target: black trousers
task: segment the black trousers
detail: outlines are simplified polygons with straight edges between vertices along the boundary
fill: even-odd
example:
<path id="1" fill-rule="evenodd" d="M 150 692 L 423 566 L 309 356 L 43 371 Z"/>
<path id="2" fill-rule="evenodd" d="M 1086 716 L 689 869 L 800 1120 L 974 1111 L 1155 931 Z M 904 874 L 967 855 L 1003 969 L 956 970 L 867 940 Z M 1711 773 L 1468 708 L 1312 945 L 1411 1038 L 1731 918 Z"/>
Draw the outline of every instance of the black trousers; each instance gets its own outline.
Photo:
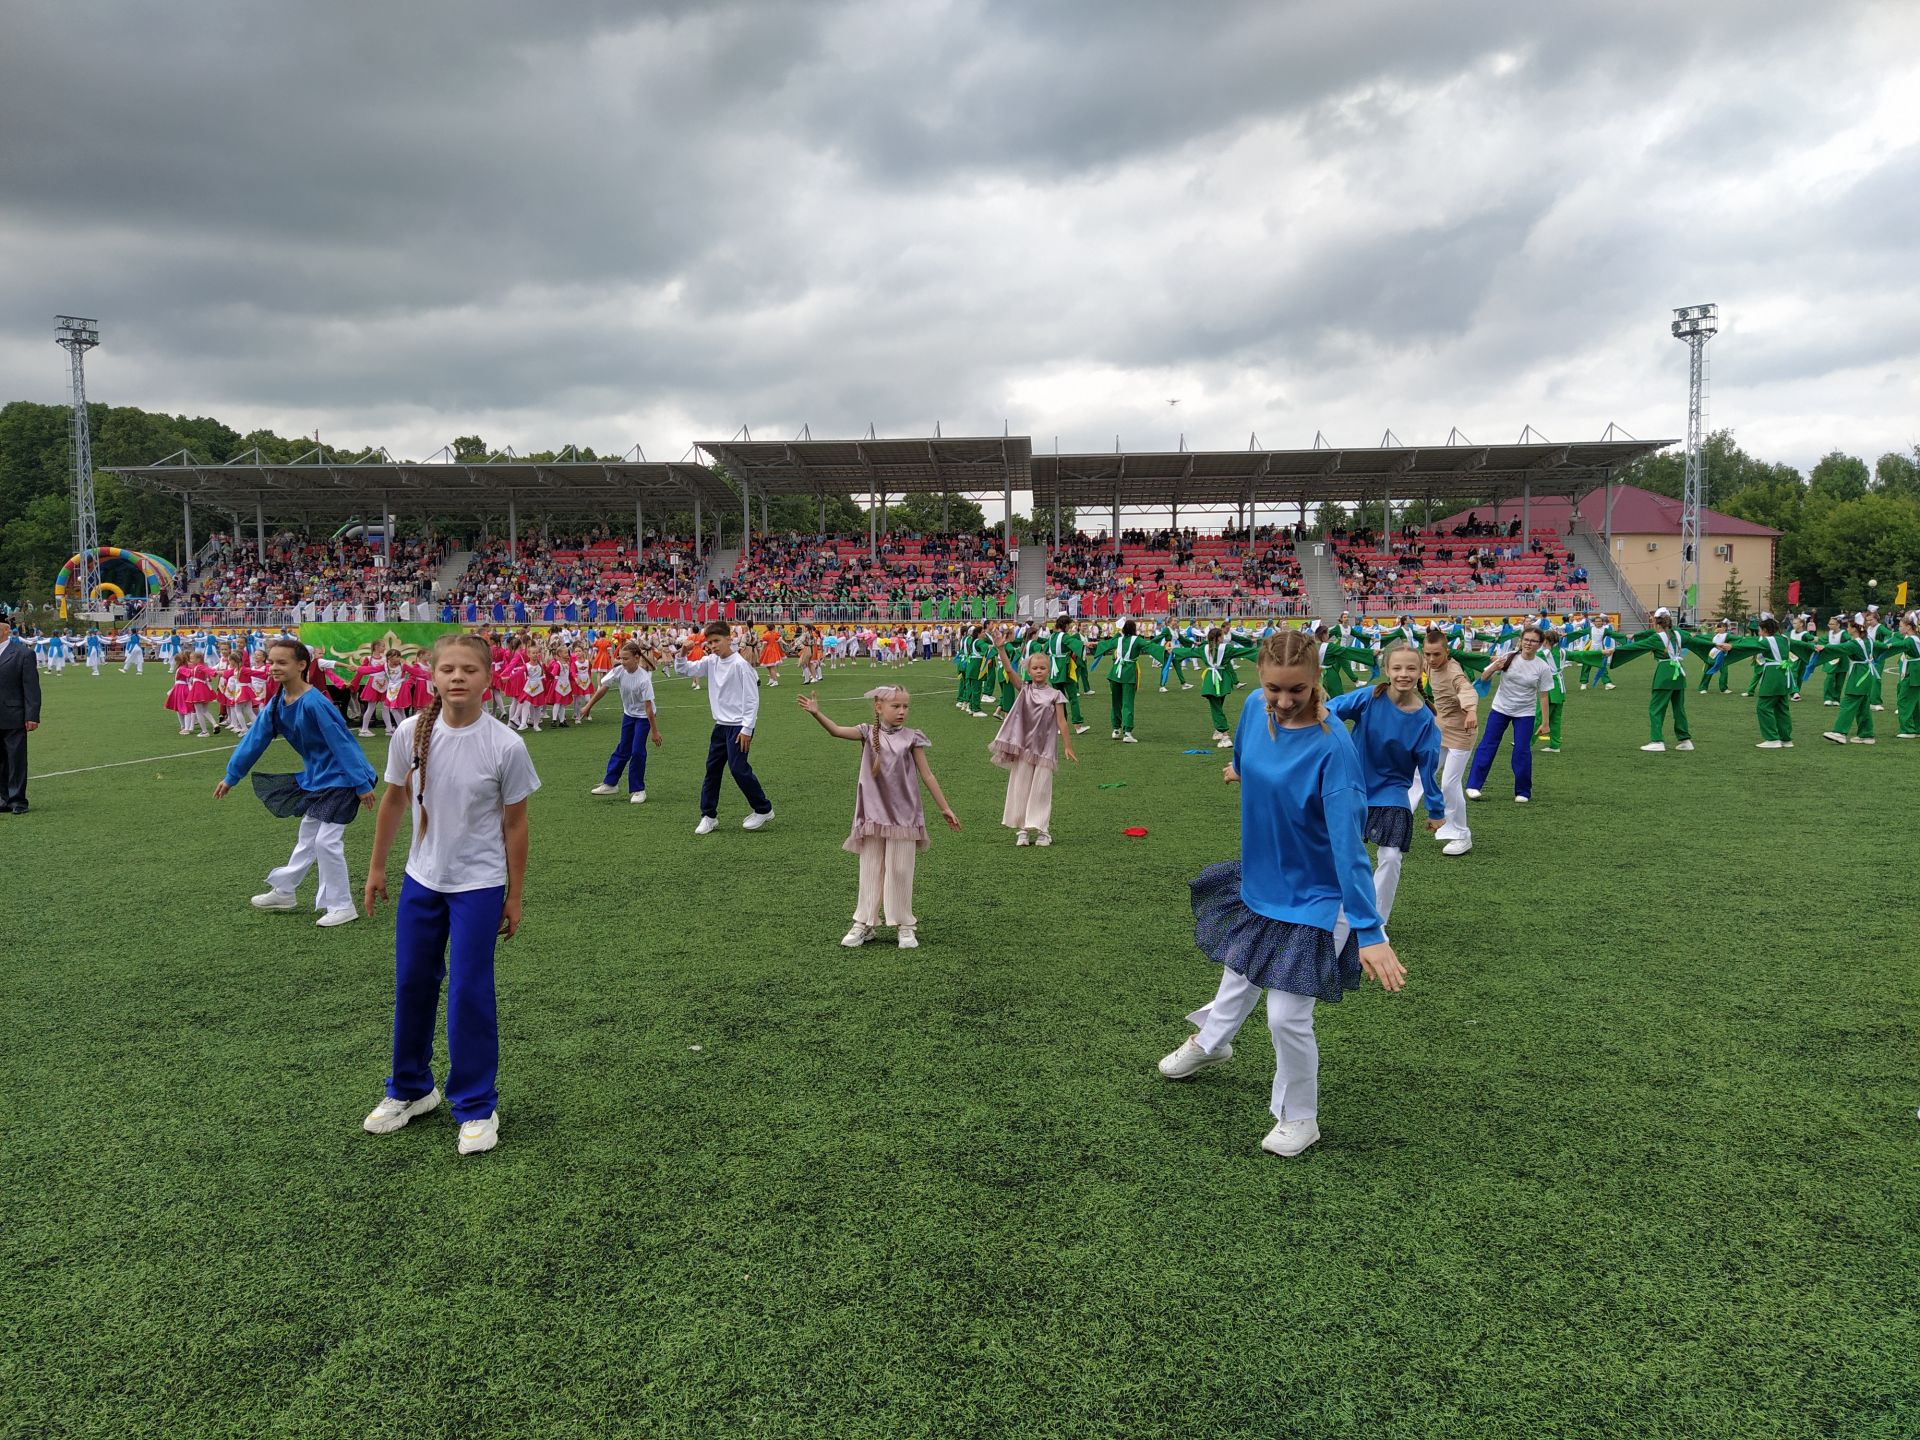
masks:
<path id="1" fill-rule="evenodd" d="M 716 818 L 722 773 L 729 770 L 752 810 L 763 815 L 773 809 L 751 766 L 748 753 L 738 747 L 740 726 L 717 724 L 712 729 L 700 801 L 700 814 Z"/>
<path id="2" fill-rule="evenodd" d="M 23 727 L 0 729 L 0 807 L 25 806 L 27 802 L 28 755 L 28 732 Z"/>

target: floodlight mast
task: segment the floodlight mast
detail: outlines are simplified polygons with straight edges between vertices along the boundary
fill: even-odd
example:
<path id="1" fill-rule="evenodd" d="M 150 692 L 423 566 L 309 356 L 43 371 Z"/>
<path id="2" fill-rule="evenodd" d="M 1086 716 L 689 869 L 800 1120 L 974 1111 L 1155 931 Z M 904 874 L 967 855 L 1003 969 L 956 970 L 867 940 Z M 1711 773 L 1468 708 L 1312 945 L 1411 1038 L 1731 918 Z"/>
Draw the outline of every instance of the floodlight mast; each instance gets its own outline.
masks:
<path id="1" fill-rule="evenodd" d="M 69 352 L 71 364 L 72 412 L 70 430 L 74 470 L 73 489 L 75 560 L 67 595 L 79 597 L 78 604 L 82 611 L 91 604 L 100 581 L 99 545 L 84 375 L 84 353 L 100 343 L 96 320 L 62 314 L 56 317 L 56 343 Z"/>
<path id="2" fill-rule="evenodd" d="M 1714 304 L 1679 307 L 1671 326 L 1671 335 L 1689 345 L 1690 373 L 1687 440 L 1681 521 L 1682 562 L 1680 608 L 1683 619 L 1697 620 L 1705 597 L 1700 594 L 1701 548 L 1704 542 L 1704 496 L 1706 484 L 1704 450 L 1708 378 L 1706 347 L 1718 330 L 1718 307 Z"/>

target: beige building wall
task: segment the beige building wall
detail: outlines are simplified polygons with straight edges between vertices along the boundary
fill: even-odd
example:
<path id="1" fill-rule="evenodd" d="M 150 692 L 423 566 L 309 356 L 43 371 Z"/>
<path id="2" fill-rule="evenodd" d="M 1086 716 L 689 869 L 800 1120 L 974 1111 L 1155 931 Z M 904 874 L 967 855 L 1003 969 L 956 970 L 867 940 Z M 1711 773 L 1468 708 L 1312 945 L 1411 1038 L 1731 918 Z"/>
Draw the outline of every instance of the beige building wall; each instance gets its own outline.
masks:
<path id="1" fill-rule="evenodd" d="M 1702 559 L 1698 616 L 1703 619 L 1714 619 L 1730 572 L 1737 567 L 1750 612 L 1766 609 L 1773 576 L 1775 541 L 1772 537 L 1740 536 L 1715 538 L 1709 530 Z M 1682 549 L 1678 535 L 1639 535 L 1616 533 L 1613 538 L 1613 560 L 1649 613 L 1659 605 L 1679 609 L 1685 599 L 1679 587 Z"/>

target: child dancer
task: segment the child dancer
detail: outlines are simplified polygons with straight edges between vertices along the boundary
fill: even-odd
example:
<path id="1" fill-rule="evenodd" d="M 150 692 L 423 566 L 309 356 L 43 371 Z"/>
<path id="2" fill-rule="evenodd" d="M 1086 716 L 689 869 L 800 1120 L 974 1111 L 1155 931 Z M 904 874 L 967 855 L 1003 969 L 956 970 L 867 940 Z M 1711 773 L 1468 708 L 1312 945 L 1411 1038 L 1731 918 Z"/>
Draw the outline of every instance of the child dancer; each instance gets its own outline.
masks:
<path id="1" fill-rule="evenodd" d="M 1759 622 L 1760 636 L 1734 640 L 1736 650 L 1752 654 L 1757 668 L 1757 680 L 1755 686 L 1757 724 L 1762 738 L 1755 748 L 1792 748 L 1792 715 L 1789 697 L 1794 688 L 1802 656 L 1812 652 L 1812 647 L 1781 637 L 1778 620 L 1766 613 Z"/>
<path id="2" fill-rule="evenodd" d="M 1144 653 L 1157 662 L 1164 662 L 1167 657 L 1159 645 L 1138 639 L 1135 620 L 1128 619 L 1123 624 L 1119 633 L 1098 642 L 1088 659 L 1096 666 L 1099 659 L 1110 654 L 1109 679 L 1111 716 L 1113 727 L 1112 738 L 1123 743 L 1137 743 L 1133 731 L 1138 682 L 1139 657 Z"/>
<path id="3" fill-rule="evenodd" d="M 778 669 L 786 655 L 777 626 L 768 625 L 764 630 L 759 648 L 758 665 L 766 670 L 766 683 L 773 688 L 779 686 Z"/>
<path id="4" fill-rule="evenodd" d="M 360 737 L 368 737 L 377 712 L 382 708 L 382 690 L 379 677 L 385 667 L 383 642 L 375 641 L 366 660 L 356 665 L 351 675 L 351 683 L 360 707 Z M 392 732 L 393 726 L 390 721 L 387 726 L 388 733 Z"/>
<path id="5" fill-rule="evenodd" d="M 1438 776 L 1430 766 L 1422 771 L 1421 780 L 1428 811 L 1427 829 L 1443 843 L 1443 855 L 1465 855 L 1472 847 L 1463 782 L 1476 734 L 1478 694 L 1467 671 L 1467 661 L 1448 649 L 1445 630 L 1429 627 L 1423 642 L 1423 654 L 1434 711 L 1441 733 L 1442 756 Z M 1484 657 L 1470 657 L 1485 665 Z"/>
<path id="6" fill-rule="evenodd" d="M 1201 694 L 1208 706 L 1213 726 L 1213 738 L 1216 748 L 1230 748 L 1233 743 L 1224 702 L 1239 684 L 1234 662 L 1254 655 L 1257 647 L 1243 642 L 1230 641 L 1224 629 L 1217 626 L 1209 629 L 1202 645 L 1176 649 L 1173 655 L 1185 659 L 1198 659 L 1202 669 Z"/>
<path id="7" fill-rule="evenodd" d="M 1484 673 L 1484 679 L 1498 683 L 1487 727 L 1482 732 L 1469 769 L 1465 793 L 1469 799 L 1481 799 L 1482 788 L 1508 727 L 1512 728 L 1511 764 L 1514 777 L 1516 803 L 1529 803 L 1531 795 L 1533 733 L 1542 699 L 1553 686 L 1557 671 L 1538 656 L 1543 637 L 1537 627 L 1530 625 L 1520 635 L 1519 648 L 1494 657 Z"/>
<path id="8" fill-rule="evenodd" d="M 596 687 L 592 674 L 585 641 L 576 641 L 572 651 L 573 709 L 572 719 L 575 724 L 584 723 L 588 717 L 591 699 Z"/>
<path id="9" fill-rule="evenodd" d="M 1844 662 L 1841 709 L 1833 730 L 1823 732 L 1823 738 L 1843 745 L 1849 742 L 1848 730 L 1856 730 L 1849 743 L 1872 745 L 1876 743 L 1872 712 L 1878 707 L 1884 687 L 1879 665 L 1885 654 L 1876 634 L 1880 627 L 1863 613 L 1856 613 L 1848 624 L 1846 637 L 1837 644 L 1824 647 L 1822 653 Z"/>
<path id="10" fill-rule="evenodd" d="M 306 763 L 299 773 L 254 776 L 254 791 L 270 812 L 282 818 L 301 817 L 296 844 L 287 862 L 267 874 L 269 890 L 250 899 L 255 908 L 272 911 L 294 911 L 297 887 L 317 864 L 319 874 L 316 901 L 320 927 L 336 927 L 356 920 L 342 837 L 358 806 L 372 807 L 376 776 L 336 707 L 306 680 L 311 651 L 297 640 L 280 636 L 268 644 L 269 664 L 280 692 L 235 749 L 213 796 L 221 799 L 248 773 L 276 736 L 286 740 Z"/>
<path id="11" fill-rule="evenodd" d="M 544 642 L 532 641 L 527 645 L 520 680 L 522 698 L 520 731 L 541 732 L 541 713 L 547 703 L 547 666 Z"/>
<path id="12" fill-rule="evenodd" d="M 1686 679 L 1684 661 L 1689 648 L 1707 648 L 1709 641 L 1676 629 L 1669 610 L 1664 606 L 1655 610 L 1654 629 L 1636 634 L 1628 644 L 1616 646 L 1615 658 L 1622 663 L 1640 654 L 1654 655 L 1655 665 L 1649 707 L 1651 742 L 1639 748 L 1655 754 L 1666 750 L 1663 733 L 1665 714 L 1671 707 L 1677 751 L 1693 751 L 1685 704 Z"/>
<path id="13" fill-rule="evenodd" d="M 752 811 L 742 822 L 742 829 L 753 831 L 764 827 L 774 816 L 774 809 L 748 759 L 760 702 L 757 679 L 753 664 L 734 650 L 729 622 L 719 619 L 708 623 L 698 637 L 707 653 L 695 660 L 682 653 L 675 661 L 675 672 L 696 682 L 705 677 L 713 723 L 700 800 L 700 818 L 694 834 L 707 835 L 717 828 L 717 812 L 722 770 L 730 772 Z"/>
<path id="14" fill-rule="evenodd" d="M 1405 974 L 1378 917 L 1362 834 L 1366 816 L 1366 795 L 1353 742 L 1344 729 L 1324 720 L 1315 641 L 1302 631 L 1286 631 L 1263 643 L 1258 659 L 1260 688 L 1242 707 L 1226 781 L 1241 784 L 1242 859 L 1208 866 L 1190 885 L 1198 948 L 1223 970 L 1214 1000 L 1187 1017 L 1199 1030 L 1158 1063 L 1165 1079 L 1181 1080 L 1232 1058 L 1232 1038 L 1265 992 L 1277 1060 L 1270 1105 L 1276 1123 L 1260 1144 L 1268 1153 L 1294 1157 L 1317 1141 L 1318 1052 L 1311 1019 L 1316 1000 L 1337 1002 L 1367 974 L 1389 991 L 1402 989 Z M 1334 935 L 1343 922 L 1348 928 L 1338 945 Z"/>
<path id="15" fill-rule="evenodd" d="M 97 629 L 97 627 L 89 630 L 85 640 L 85 658 L 87 667 L 92 677 L 98 678 L 101 665 L 105 657 L 105 644 Z"/>
<path id="16" fill-rule="evenodd" d="M 1070 615 L 1059 615 L 1054 622 L 1052 634 L 1048 638 L 1051 684 L 1058 689 L 1066 701 L 1075 733 L 1085 733 L 1091 728 L 1084 722 L 1079 699 L 1086 680 L 1085 646 L 1081 638 L 1073 633 L 1075 621 Z"/>
<path id="17" fill-rule="evenodd" d="M 1412 788 L 1420 775 L 1432 773 L 1441 756 L 1441 734 L 1432 708 L 1420 691 L 1423 657 L 1397 629 L 1380 652 L 1384 680 L 1328 702 L 1327 713 L 1349 724 L 1366 792 L 1367 809 L 1363 839 L 1377 846 L 1373 880 L 1376 907 L 1382 928 L 1390 917 L 1403 863 L 1413 835 Z M 1336 924 L 1333 943 L 1337 951 L 1345 941 L 1345 932 Z"/>
<path id="18" fill-rule="evenodd" d="M 558 728 L 565 728 L 572 709 L 573 687 L 571 657 L 563 641 L 550 641 L 549 657 L 546 666 L 550 700 L 550 721 Z"/>
<path id="19" fill-rule="evenodd" d="M 601 697 L 610 690 L 619 689 L 622 706 L 622 726 L 619 740 L 608 762 L 603 781 L 590 791 L 595 795 L 614 795 L 623 768 L 629 771 L 630 804 L 643 804 L 647 798 L 645 780 L 647 743 L 662 744 L 664 740 L 657 726 L 652 675 L 654 667 L 638 640 L 624 641 L 619 652 L 619 663 L 587 701 L 581 719 L 586 720 Z"/>
<path id="20" fill-rule="evenodd" d="M 1002 824 L 1016 831 L 1016 846 L 1049 846 L 1053 785 L 1057 764 L 1053 743 L 1057 732 L 1065 758 L 1077 764 L 1068 727 L 1067 697 L 1049 682 L 1054 662 L 1049 654 L 1039 650 L 1025 658 L 1018 697 L 989 747 L 993 762 L 1009 772 Z M 1011 671 L 1016 669 L 999 636 L 1001 663 Z"/>
<path id="21" fill-rule="evenodd" d="M 369 1134 L 389 1134 L 437 1106 L 442 1096 L 431 1071 L 434 1025 L 443 975 L 447 980 L 448 1096 L 458 1128 L 457 1152 L 466 1156 L 495 1148 L 499 1133 L 497 1074 L 499 1048 L 494 973 L 495 937 L 512 938 L 520 926 L 528 846 L 527 799 L 540 785 L 523 741 L 485 711 L 482 699 L 492 667 L 489 646 L 477 635 L 441 636 L 429 652 L 435 698 L 422 714 L 407 719 L 390 739 L 382 798 L 363 900 L 370 915 L 386 894 L 387 854 L 404 817 L 411 819 L 405 873 L 396 909 L 396 996 L 391 1069 L 384 1098 L 362 1121 Z"/>
<path id="22" fill-rule="evenodd" d="M 1542 694 L 1543 715 L 1537 714 L 1534 742 L 1538 743 L 1544 733 L 1546 744 L 1541 748 L 1544 754 L 1559 754 L 1561 749 L 1561 721 L 1566 695 L 1564 684 L 1564 661 L 1558 633 L 1549 627 L 1539 627 L 1543 639 L 1538 657 L 1549 666 L 1552 673 L 1551 684 Z"/>
<path id="23" fill-rule="evenodd" d="M 181 666 L 179 674 L 186 679 L 189 687 L 187 699 L 198 735 L 211 738 L 215 730 L 215 698 L 212 684 L 216 674 L 198 649 L 188 652 L 192 663 Z"/>
<path id="24" fill-rule="evenodd" d="M 194 707 L 191 701 L 191 676 L 181 672 L 195 659 L 191 650 L 185 652 L 184 663 L 173 668 L 173 678 L 163 702 L 163 707 L 177 715 L 180 727 L 178 733 L 182 736 L 189 736 L 193 730 Z"/>
<path id="25" fill-rule="evenodd" d="M 145 654 L 140 631 L 131 629 L 125 633 L 123 645 L 123 660 L 121 674 L 130 669 L 137 675 L 144 675 Z"/>
<path id="26" fill-rule="evenodd" d="M 866 692 L 873 705 L 872 722 L 851 728 L 828 720 L 812 696 L 802 695 L 797 703 L 833 737 L 862 743 L 852 831 L 841 848 L 859 856 L 859 885 L 852 926 L 840 943 L 851 949 L 866 944 L 884 915 L 885 924 L 897 927 L 898 948 L 918 948 L 912 901 L 916 854 L 929 846 L 920 786 L 924 784 L 951 830 L 958 832 L 961 824 L 945 799 L 925 757 L 930 742 L 922 731 L 906 727 L 910 696 L 902 686 L 883 685 Z"/>
<path id="27" fill-rule="evenodd" d="M 1896 708 L 1898 720 L 1896 739 L 1920 739 L 1920 629 L 1919 612 L 1909 612 L 1899 620 L 1899 635 L 1889 642 L 1888 653 L 1901 655 L 1896 690 Z"/>

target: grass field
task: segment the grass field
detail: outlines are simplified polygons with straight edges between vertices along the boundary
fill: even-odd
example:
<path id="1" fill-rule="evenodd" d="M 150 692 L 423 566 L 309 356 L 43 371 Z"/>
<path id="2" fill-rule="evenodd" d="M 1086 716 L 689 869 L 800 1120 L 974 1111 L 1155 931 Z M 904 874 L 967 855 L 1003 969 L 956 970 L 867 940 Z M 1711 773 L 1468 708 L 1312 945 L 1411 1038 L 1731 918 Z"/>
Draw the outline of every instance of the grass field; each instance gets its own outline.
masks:
<path id="1" fill-rule="evenodd" d="M 50 677 L 29 817 L 0 817 L 0 1208 L 0 1436 L 583 1436 L 1910 1437 L 1920 1432 L 1920 1070 L 1915 1057 L 1917 744 L 1823 745 L 1818 701 L 1797 705 L 1798 749 L 1759 752 L 1750 702 L 1693 699 L 1696 754 L 1643 755 L 1646 665 L 1611 693 L 1570 698 L 1565 754 L 1538 759 L 1537 803 L 1516 808 L 1503 767 L 1474 813 L 1476 850 L 1457 861 L 1420 839 L 1390 928 L 1411 980 L 1398 997 L 1370 988 L 1320 1012 L 1323 1143 L 1294 1162 L 1261 1154 L 1272 1052 L 1256 1019 L 1231 1065 L 1176 1087 L 1153 1071 L 1218 975 L 1193 949 L 1185 880 L 1238 848 L 1237 795 L 1222 785 L 1198 695 L 1143 693 L 1140 746 L 1110 744 L 1102 714 L 1059 784 L 1053 848 L 1016 850 L 997 823 L 1004 776 L 984 758 L 992 726 L 954 711 L 950 670 L 913 666 L 934 767 L 966 825 L 920 859 L 921 950 L 839 949 L 856 887 L 846 836 L 858 749 L 827 737 L 774 688 L 754 753 L 778 819 L 753 835 L 729 781 L 718 834 L 692 837 L 706 698 L 669 683 L 645 807 L 588 797 L 618 722 L 528 737 L 539 773 L 524 932 L 501 950 L 502 1146 L 462 1161 L 446 1109 L 385 1139 L 360 1132 L 386 1071 L 392 993 L 392 913 L 333 932 L 246 905 L 293 835 L 245 793 L 210 799 L 228 741 L 179 740 L 159 706 L 165 674 Z M 820 692 L 836 719 L 863 719 L 866 668 L 832 673 Z M 364 818 L 347 835 L 357 891 L 372 832 Z"/>

